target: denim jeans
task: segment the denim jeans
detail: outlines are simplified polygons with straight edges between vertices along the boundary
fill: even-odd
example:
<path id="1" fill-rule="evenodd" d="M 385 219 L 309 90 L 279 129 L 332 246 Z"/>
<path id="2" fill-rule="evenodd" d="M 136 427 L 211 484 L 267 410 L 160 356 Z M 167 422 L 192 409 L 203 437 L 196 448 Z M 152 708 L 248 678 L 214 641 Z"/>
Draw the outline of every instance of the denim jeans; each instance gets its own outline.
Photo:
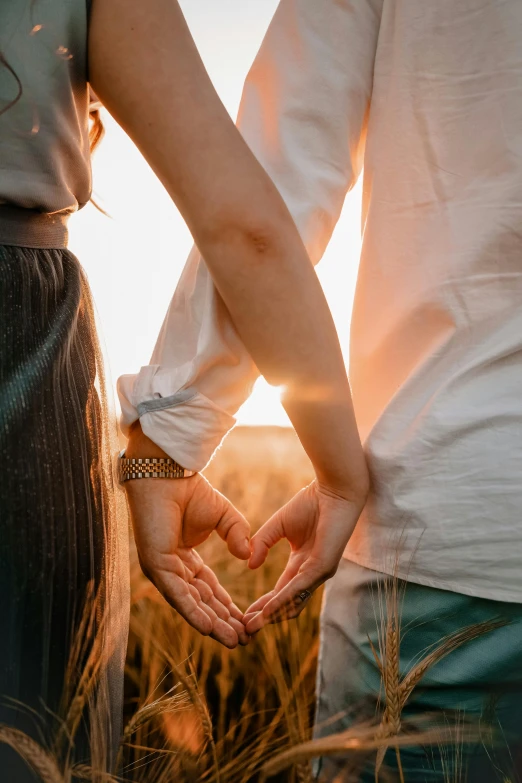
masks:
<path id="1" fill-rule="evenodd" d="M 441 747 L 436 745 L 401 748 L 400 759 L 406 783 L 489 783 L 522 781 L 522 606 L 463 595 L 399 580 L 400 604 L 400 650 L 399 663 L 401 676 L 449 635 L 469 626 L 489 620 L 503 618 L 509 623 L 465 643 L 428 669 L 404 706 L 401 718 L 403 725 L 414 724 L 422 716 L 430 715 L 437 725 L 450 725 L 458 715 L 460 722 L 471 719 L 480 720 L 482 728 L 480 740 Z M 335 577 L 326 586 L 322 614 L 320 656 L 317 680 L 317 707 L 315 736 L 320 737 L 346 730 L 362 720 L 379 722 L 385 703 L 380 674 L 369 640 L 378 651 L 378 631 L 381 613 L 378 585 L 387 577 L 343 559 Z M 347 780 L 351 783 L 375 783 L 375 755 L 374 751 L 355 772 L 357 758 L 352 755 L 324 757 L 315 762 L 316 779 L 322 783 Z M 381 780 L 398 780 L 396 754 L 393 748 L 386 755 Z"/>

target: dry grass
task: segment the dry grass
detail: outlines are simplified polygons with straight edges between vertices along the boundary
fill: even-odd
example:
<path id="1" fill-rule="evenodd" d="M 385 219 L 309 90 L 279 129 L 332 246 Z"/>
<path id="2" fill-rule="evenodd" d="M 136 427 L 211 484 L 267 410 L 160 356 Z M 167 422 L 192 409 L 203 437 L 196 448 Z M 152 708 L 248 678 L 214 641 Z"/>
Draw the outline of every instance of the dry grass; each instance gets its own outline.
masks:
<path id="1" fill-rule="evenodd" d="M 36 742 L 19 730 L 0 725 L 0 742 L 12 747 L 24 760 L 27 764 L 39 777 L 43 783 L 65 783 L 65 779 L 62 774 L 57 763 L 51 754 L 49 753 Z"/>
<path id="2" fill-rule="evenodd" d="M 201 727 L 190 736 L 180 734 L 176 722 L 150 727 L 139 736 L 139 745 L 157 743 L 160 736 L 164 746 L 177 754 L 164 762 L 164 780 L 195 781 L 195 768 L 199 779 L 224 783 L 245 783 L 255 779 L 267 756 L 290 743 L 295 744 L 308 739 L 312 712 L 320 596 L 315 596 L 310 614 L 302 620 L 300 630 L 293 626 L 271 628 L 247 648 L 228 652 L 212 641 L 198 636 L 168 608 L 134 565 L 133 576 L 134 598 L 128 661 L 128 696 L 142 703 L 166 674 L 192 683 L 193 724 Z M 208 478 L 245 513 L 255 528 L 312 478 L 311 468 L 291 431 L 239 431 L 229 438 L 208 471 Z M 287 553 L 286 544 L 281 544 L 265 569 L 252 574 L 242 562 L 231 560 L 220 540 L 211 540 L 204 549 L 204 557 L 216 571 L 240 607 L 244 608 L 275 582 Z M 302 765 L 294 777 L 297 782 L 311 780 L 307 765 Z M 148 659 L 146 678 L 141 667 L 142 654 Z M 128 763 L 135 764 L 136 756 L 131 753 Z M 188 754 L 192 763 L 186 764 Z"/>
<path id="3" fill-rule="evenodd" d="M 125 728 L 120 752 L 118 773 L 113 776 L 97 773 L 86 765 L 59 767 L 52 754 L 18 733 L 0 726 L 0 742 L 9 742 L 47 783 L 73 783 L 76 779 L 97 782 L 125 780 L 140 783 L 251 783 L 269 778 L 276 783 L 312 783 L 310 760 L 319 754 L 353 754 L 354 766 L 376 753 L 376 781 L 387 749 L 395 747 L 400 779 L 405 781 L 400 765 L 400 748 L 411 744 L 444 744 L 455 742 L 457 748 L 476 736 L 472 726 L 434 728 L 428 717 L 412 733 L 401 725 L 402 708 L 430 666 L 462 644 L 498 626 L 494 623 L 466 628 L 444 640 L 406 674 L 399 673 L 401 596 L 397 580 L 388 581 L 378 599 L 381 621 L 375 659 L 381 674 L 385 702 L 379 722 L 355 726 L 347 732 L 311 741 L 321 595 L 316 593 L 299 621 L 268 627 L 250 646 L 229 652 L 213 641 L 197 634 L 172 611 L 141 573 L 134 554 L 132 564 L 132 605 L 126 675 Z M 270 428 L 235 430 L 209 468 L 207 476 L 247 517 L 255 529 L 312 478 L 312 469 L 292 431 Z M 244 563 L 230 559 L 222 542 L 216 537 L 203 546 L 203 555 L 242 609 L 273 586 L 287 557 L 287 544 L 279 543 L 262 569 L 250 573 Z M 60 734 L 61 743 L 75 721 L 77 693 L 72 698 L 68 731 Z M 84 678 L 90 689 L 92 671 Z"/>
<path id="4" fill-rule="evenodd" d="M 399 669 L 401 634 L 401 584 L 397 578 L 391 578 L 379 583 L 379 652 L 376 651 L 370 639 L 369 640 L 381 676 L 385 699 L 385 706 L 380 724 L 376 733 L 376 739 L 387 740 L 378 748 L 375 768 L 375 778 L 377 782 L 386 752 L 391 745 L 395 746 L 400 782 L 404 783 L 404 778 L 397 741 L 401 733 L 401 718 L 404 707 L 414 689 L 420 682 L 429 669 L 449 654 L 464 644 L 505 625 L 506 621 L 502 619 L 475 624 L 464 628 L 440 640 L 439 644 L 412 667 L 405 675 L 401 676 Z"/>
<path id="5" fill-rule="evenodd" d="M 451 725 L 437 726 L 438 716 L 425 715 L 414 727 L 411 722 L 407 730 L 403 730 L 401 719 L 405 704 L 430 668 L 464 644 L 505 625 L 507 621 L 500 619 L 470 625 L 444 638 L 406 673 L 402 675 L 399 667 L 401 643 L 401 582 L 393 577 L 379 583 L 377 600 L 378 650 L 368 638 L 381 679 L 384 702 L 380 722 L 357 725 L 343 732 L 293 746 L 266 763 L 263 768 L 263 779 L 274 775 L 290 766 L 321 755 L 365 754 L 375 749 L 375 781 L 378 783 L 385 755 L 390 747 L 395 749 L 398 779 L 402 783 L 406 783 L 401 761 L 400 748 L 415 745 L 435 745 L 441 749 L 443 771 L 446 779 L 452 783 L 463 783 L 465 772 L 462 767 L 462 748 L 465 743 L 481 741 L 485 727 L 466 722 L 459 715 Z M 453 758 L 449 758 L 448 749 L 452 750 Z"/>
<path id="6" fill-rule="evenodd" d="M 172 779 L 184 783 L 197 780 L 221 783 L 247 783 L 271 777 L 272 781 L 312 782 L 309 760 L 320 753 L 365 753 L 376 749 L 376 780 L 388 746 L 395 747 L 401 780 L 400 747 L 408 744 L 443 744 L 457 738 L 453 727 L 434 728 L 425 721 L 414 734 L 401 728 L 401 714 L 405 703 L 430 666 L 468 640 L 494 629 L 496 623 L 468 628 L 444 640 L 402 678 L 399 672 L 401 597 L 398 579 L 385 582 L 377 601 L 380 619 L 379 650 L 373 650 L 382 679 L 385 702 L 380 723 L 358 727 L 337 736 L 311 742 L 320 597 L 316 595 L 299 623 L 268 627 L 250 647 L 229 653 L 215 643 L 198 636 L 171 612 L 135 566 L 133 579 L 134 597 L 128 664 L 128 696 L 139 704 L 147 700 L 162 677 L 192 678 L 199 688 L 193 698 L 192 732 L 181 732 L 182 720 L 149 727 L 139 737 L 138 746 L 164 747 L 175 754 L 160 761 L 158 783 Z M 292 430 L 264 429 L 236 429 L 207 471 L 208 479 L 245 513 L 255 529 L 313 477 L 312 469 Z M 286 544 L 279 544 L 262 570 L 251 574 L 244 565 L 225 556 L 221 542 L 209 541 L 203 553 L 239 606 L 245 609 L 254 598 L 273 586 L 287 556 Z M 472 726 L 461 726 L 457 739 L 461 743 L 477 736 Z M 128 764 L 135 767 L 139 756 L 131 747 Z M 146 771 L 136 780 L 148 780 Z"/>
<path id="7" fill-rule="evenodd" d="M 313 711 L 318 622 L 321 596 L 316 594 L 307 613 L 298 625 L 273 626 L 248 647 L 229 652 L 213 641 L 199 636 L 168 607 L 132 562 L 133 601 L 126 684 L 128 719 L 138 704 L 145 704 L 178 681 L 190 695 L 191 709 L 150 722 L 138 730 L 124 753 L 126 769 L 133 771 L 135 781 L 172 781 L 186 783 L 198 780 L 220 783 L 246 783 L 257 780 L 267 758 L 290 744 L 294 746 L 309 739 Z M 293 432 L 279 427 L 256 430 L 238 428 L 227 440 L 206 473 L 210 481 L 244 512 L 255 530 L 265 520 L 313 477 L 312 469 Z M 263 569 L 251 573 L 243 563 L 230 558 L 223 543 L 216 536 L 202 548 L 203 555 L 242 609 L 275 583 L 287 555 L 287 544 L 280 543 Z M 281 776 L 280 780 L 312 783 L 308 762 Z M 153 753 L 143 767 L 144 747 L 163 748 Z M 147 777 L 153 765 L 156 777 Z"/>

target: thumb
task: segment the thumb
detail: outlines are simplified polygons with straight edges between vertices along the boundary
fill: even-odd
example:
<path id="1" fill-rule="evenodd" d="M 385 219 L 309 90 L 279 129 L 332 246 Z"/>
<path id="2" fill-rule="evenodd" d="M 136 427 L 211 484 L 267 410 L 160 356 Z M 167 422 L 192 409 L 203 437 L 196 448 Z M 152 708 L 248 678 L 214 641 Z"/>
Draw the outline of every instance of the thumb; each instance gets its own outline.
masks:
<path id="1" fill-rule="evenodd" d="M 241 560 L 248 560 L 251 554 L 250 533 L 250 525 L 244 516 L 222 495 L 223 513 L 216 527 L 216 531 L 226 543 L 231 554 Z"/>
<path id="2" fill-rule="evenodd" d="M 258 531 L 253 537 L 251 543 L 251 547 L 252 553 L 248 564 L 250 569 L 258 569 L 265 561 L 269 551 L 278 541 L 285 537 L 283 520 L 284 514 L 284 508 L 276 512 Z"/>

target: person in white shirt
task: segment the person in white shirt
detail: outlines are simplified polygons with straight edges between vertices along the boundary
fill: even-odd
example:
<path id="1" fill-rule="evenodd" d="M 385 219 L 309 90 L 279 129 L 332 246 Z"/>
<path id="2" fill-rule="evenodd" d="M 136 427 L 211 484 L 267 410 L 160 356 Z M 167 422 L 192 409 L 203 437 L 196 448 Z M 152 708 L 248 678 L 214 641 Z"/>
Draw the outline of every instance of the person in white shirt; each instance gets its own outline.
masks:
<path id="1" fill-rule="evenodd" d="M 424 682 L 430 697 L 413 703 L 410 711 L 463 709 L 480 716 L 496 684 L 506 738 L 522 715 L 510 698 L 521 701 L 522 665 L 522 480 L 522 5 L 519 1 L 443 0 L 431 4 L 411 0 L 282 0 L 247 80 L 238 122 L 242 135 L 281 193 L 314 265 L 321 259 L 348 192 L 364 168 L 361 260 L 352 319 L 349 375 L 357 423 L 371 474 L 371 491 L 336 575 L 327 587 L 319 680 L 318 729 L 334 715 L 346 714 L 323 730 L 331 732 L 350 724 L 353 707 L 379 686 L 379 674 L 369 646 L 368 591 L 386 575 L 395 575 L 407 585 L 403 619 L 413 623 L 404 649 L 413 656 L 445 634 L 474 621 L 503 615 L 512 622 L 454 653 L 445 664 L 438 664 Z M 238 285 L 224 280 L 196 236 L 205 261 L 196 248 L 189 259 L 161 331 L 150 365 L 119 381 L 123 431 L 149 439 L 187 469 L 201 471 L 234 423 L 234 414 L 247 397 L 267 355 L 251 342 L 257 310 L 246 292 L 243 311 L 237 304 L 252 268 L 230 265 Z M 305 490 L 253 537 L 250 566 L 260 566 L 274 542 L 286 535 L 294 549 L 287 568 L 272 593 L 260 599 L 247 613 L 247 633 L 257 633 L 265 623 L 300 611 L 290 602 L 311 592 L 325 577 L 324 567 L 315 578 L 310 560 L 316 528 L 310 536 L 306 519 L 315 520 L 315 499 Z M 270 351 L 283 351 L 297 329 L 296 309 L 313 318 L 308 302 L 282 285 L 278 296 L 293 308 Z M 421 752 L 404 752 L 417 780 L 442 780 L 440 763 L 428 763 Z M 491 768 L 477 752 L 472 780 L 493 780 Z M 333 430 L 324 429 L 324 441 L 333 446 Z M 333 779 L 334 771 L 324 762 L 324 779 Z"/>

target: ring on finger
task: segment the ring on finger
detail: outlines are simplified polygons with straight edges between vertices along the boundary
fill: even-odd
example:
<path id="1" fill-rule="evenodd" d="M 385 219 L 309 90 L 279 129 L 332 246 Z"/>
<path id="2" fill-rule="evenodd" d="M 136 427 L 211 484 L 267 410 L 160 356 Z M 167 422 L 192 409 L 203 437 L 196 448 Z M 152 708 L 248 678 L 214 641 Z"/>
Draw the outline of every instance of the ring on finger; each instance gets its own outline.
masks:
<path id="1" fill-rule="evenodd" d="M 303 603 L 308 600 L 311 596 L 311 592 L 307 590 L 302 591 L 296 595 L 294 601 L 297 603 Z"/>

